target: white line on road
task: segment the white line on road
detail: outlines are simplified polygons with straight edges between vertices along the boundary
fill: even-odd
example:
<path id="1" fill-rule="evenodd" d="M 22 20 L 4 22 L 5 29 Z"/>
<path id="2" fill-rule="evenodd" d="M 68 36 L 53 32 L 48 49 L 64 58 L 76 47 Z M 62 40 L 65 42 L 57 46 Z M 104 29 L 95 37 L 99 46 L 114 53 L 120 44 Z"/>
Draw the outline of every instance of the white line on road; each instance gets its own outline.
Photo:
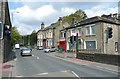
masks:
<path id="1" fill-rule="evenodd" d="M 44 75 L 49 73 L 40 73 L 40 75 Z"/>
<path id="2" fill-rule="evenodd" d="M 62 72 L 67 72 L 67 70 L 63 71 L 59 71 Z"/>
<path id="3" fill-rule="evenodd" d="M 72 72 L 75 76 L 79 78 L 79 77 L 73 70 Z"/>
<path id="4" fill-rule="evenodd" d="M 36 58 L 39 59 L 39 57 Z"/>
<path id="5" fill-rule="evenodd" d="M 32 56 L 34 56 L 33 53 Z"/>
<path id="6" fill-rule="evenodd" d="M 13 60 L 16 61 L 18 59 L 16 58 Z"/>
<path id="7" fill-rule="evenodd" d="M 112 73 L 117 72 L 119 72 L 112 69 L 106 68 L 99 66 L 95 66 L 98 68 L 104 70 L 105 69 L 110 71 L 107 72 L 112 71 L 114 72 Z"/>
<path id="8" fill-rule="evenodd" d="M 12 77 L 12 72 L 10 72 L 9 75 L 9 77 Z"/>
<path id="9" fill-rule="evenodd" d="M 15 77 L 24 77 L 19 75 L 17 76 Z"/>

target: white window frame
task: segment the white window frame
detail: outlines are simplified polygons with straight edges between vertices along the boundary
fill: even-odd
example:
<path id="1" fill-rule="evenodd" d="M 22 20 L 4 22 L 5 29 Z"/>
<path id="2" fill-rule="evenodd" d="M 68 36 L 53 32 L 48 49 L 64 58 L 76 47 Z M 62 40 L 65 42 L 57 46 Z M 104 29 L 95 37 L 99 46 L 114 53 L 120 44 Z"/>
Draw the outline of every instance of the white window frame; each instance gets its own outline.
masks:
<path id="1" fill-rule="evenodd" d="M 84 43 L 84 49 L 87 49 L 86 42 L 87 41 L 95 41 L 96 43 L 96 48 L 94 49 L 97 49 L 97 40 L 85 40 Z"/>
<path id="2" fill-rule="evenodd" d="M 95 24 L 91 24 L 93 25 L 87 25 L 86 28 L 86 35 L 96 35 L 95 34 Z M 92 31 L 92 27 L 94 27 L 94 34 Z M 88 30 L 91 32 L 88 34 Z M 87 29 L 87 28 L 88 28 L 88 29 Z"/>
<path id="3" fill-rule="evenodd" d="M 82 27 L 78 27 L 78 32 L 78 36 L 82 36 Z M 80 32 L 79 30 L 80 28 L 81 30 Z"/>
<path id="4" fill-rule="evenodd" d="M 2 40 L 3 38 L 3 25 L 1 21 L 0 23 L 1 27 L 0 25 L 1 30 L 0 34 L 1 32 L 1 35 L 0 39 Z"/>

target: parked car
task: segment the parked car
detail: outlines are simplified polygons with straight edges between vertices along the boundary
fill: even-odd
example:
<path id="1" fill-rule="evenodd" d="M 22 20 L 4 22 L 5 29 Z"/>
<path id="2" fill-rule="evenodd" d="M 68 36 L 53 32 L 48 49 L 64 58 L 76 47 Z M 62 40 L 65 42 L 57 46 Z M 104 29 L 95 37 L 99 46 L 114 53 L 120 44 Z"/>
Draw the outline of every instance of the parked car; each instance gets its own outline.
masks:
<path id="1" fill-rule="evenodd" d="M 48 47 L 44 49 L 44 52 L 49 53 L 50 51 L 50 47 Z"/>
<path id="2" fill-rule="evenodd" d="M 56 47 L 50 47 L 50 52 L 54 52 L 58 49 Z"/>
<path id="3" fill-rule="evenodd" d="M 23 48 L 21 51 L 21 56 L 26 56 L 27 55 L 31 56 L 32 54 L 32 53 L 31 49 L 27 48 Z"/>
<path id="4" fill-rule="evenodd" d="M 44 49 L 44 52 L 50 53 L 48 52 L 54 52 L 58 49 L 55 47 L 48 47 Z"/>
<path id="5" fill-rule="evenodd" d="M 43 50 L 43 46 L 39 46 L 38 45 L 37 50 Z"/>
<path id="6" fill-rule="evenodd" d="M 27 47 L 32 51 L 32 47 L 30 46 Z"/>

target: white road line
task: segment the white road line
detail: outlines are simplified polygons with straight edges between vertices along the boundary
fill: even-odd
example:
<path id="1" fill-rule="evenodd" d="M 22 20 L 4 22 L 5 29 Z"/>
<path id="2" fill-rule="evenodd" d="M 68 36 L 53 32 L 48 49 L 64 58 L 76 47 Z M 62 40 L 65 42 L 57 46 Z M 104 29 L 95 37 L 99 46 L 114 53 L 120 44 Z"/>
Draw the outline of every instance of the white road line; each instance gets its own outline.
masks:
<path id="1" fill-rule="evenodd" d="M 34 56 L 33 53 L 32 56 Z"/>
<path id="2" fill-rule="evenodd" d="M 13 60 L 16 61 L 18 59 L 16 58 Z"/>
<path id="3" fill-rule="evenodd" d="M 109 70 L 108 73 L 110 71 L 117 72 L 117 71 L 107 68 L 106 68 L 99 66 L 95 66 L 98 68 L 104 70 L 104 69 Z"/>
<path id="4" fill-rule="evenodd" d="M 75 76 L 79 78 L 79 77 L 73 70 L 72 72 Z"/>
<path id="5" fill-rule="evenodd" d="M 45 75 L 49 73 L 47 73 L 40 73 L 40 75 Z"/>
<path id="6" fill-rule="evenodd" d="M 39 59 L 39 57 L 36 58 Z"/>
<path id="7" fill-rule="evenodd" d="M 12 72 L 10 72 L 9 75 L 9 77 L 12 77 Z"/>
<path id="8" fill-rule="evenodd" d="M 22 76 L 18 76 L 20 75 L 16 76 L 17 77 L 24 77 Z"/>
<path id="9" fill-rule="evenodd" d="M 59 71 L 62 72 L 67 72 L 67 70 L 63 71 Z"/>

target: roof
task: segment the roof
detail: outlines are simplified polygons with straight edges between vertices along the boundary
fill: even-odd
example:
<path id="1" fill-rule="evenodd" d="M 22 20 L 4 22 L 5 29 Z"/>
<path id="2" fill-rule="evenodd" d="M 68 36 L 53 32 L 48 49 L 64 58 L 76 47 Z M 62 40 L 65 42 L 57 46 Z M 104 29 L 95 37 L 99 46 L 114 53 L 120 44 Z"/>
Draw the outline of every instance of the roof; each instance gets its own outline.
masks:
<path id="1" fill-rule="evenodd" d="M 61 31 L 73 28 L 78 27 L 84 25 L 93 24 L 94 23 L 101 22 L 113 24 L 120 25 L 120 20 L 119 20 L 115 18 L 111 18 L 113 17 L 109 18 L 96 16 L 95 17 L 89 18 L 81 21 L 76 24 L 76 26 L 68 27 L 64 29 L 61 30 Z"/>

